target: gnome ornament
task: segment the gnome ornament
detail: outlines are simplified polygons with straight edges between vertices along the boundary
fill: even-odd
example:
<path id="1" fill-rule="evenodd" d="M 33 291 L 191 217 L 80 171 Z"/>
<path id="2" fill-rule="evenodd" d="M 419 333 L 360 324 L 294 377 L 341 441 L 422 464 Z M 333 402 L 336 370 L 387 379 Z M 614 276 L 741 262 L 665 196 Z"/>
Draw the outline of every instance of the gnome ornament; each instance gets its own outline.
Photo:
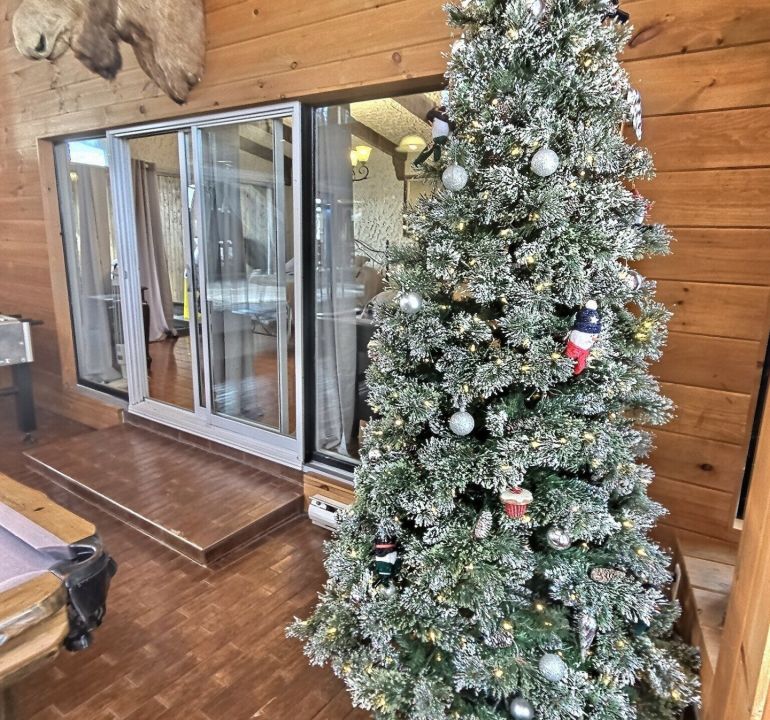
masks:
<path id="1" fill-rule="evenodd" d="M 601 331 L 601 322 L 598 310 L 598 304 L 591 299 L 577 314 L 575 323 L 568 337 L 566 352 L 566 356 L 576 361 L 574 369 L 575 376 L 581 374 L 586 367 L 590 352 Z"/>
<path id="2" fill-rule="evenodd" d="M 395 574 L 398 562 L 398 556 L 397 545 L 394 540 L 387 539 L 376 541 L 374 545 L 374 560 L 375 570 L 381 581 L 387 581 Z"/>
<path id="3" fill-rule="evenodd" d="M 434 161 L 438 162 L 441 157 L 443 147 L 448 143 L 449 138 L 455 127 L 455 124 L 449 117 L 446 106 L 443 105 L 434 107 L 427 113 L 426 118 L 432 127 L 432 141 L 418 156 L 414 161 L 413 165 L 417 167 L 421 165 L 432 155 Z"/>

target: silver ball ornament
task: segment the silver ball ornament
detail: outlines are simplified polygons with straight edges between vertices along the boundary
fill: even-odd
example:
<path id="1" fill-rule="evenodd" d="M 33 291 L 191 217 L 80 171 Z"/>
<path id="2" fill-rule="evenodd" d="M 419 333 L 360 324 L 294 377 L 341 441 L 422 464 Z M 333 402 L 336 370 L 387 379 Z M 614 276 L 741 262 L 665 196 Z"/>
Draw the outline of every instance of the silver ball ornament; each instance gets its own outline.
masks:
<path id="1" fill-rule="evenodd" d="M 541 674 L 548 680 L 552 682 L 560 682 L 565 676 L 567 671 L 567 667 L 564 661 L 558 655 L 551 653 L 546 653 L 541 659 L 539 663 L 539 669 Z"/>
<path id="2" fill-rule="evenodd" d="M 644 277 L 638 272 L 634 270 L 627 270 L 623 272 L 622 278 L 627 286 L 633 291 L 640 289 L 644 282 Z"/>
<path id="3" fill-rule="evenodd" d="M 472 432 L 475 426 L 475 421 L 472 415 L 465 410 L 461 410 L 456 412 L 450 417 L 449 424 L 451 430 L 455 435 L 462 436 L 466 436 Z"/>
<path id="4" fill-rule="evenodd" d="M 462 190 L 467 184 L 469 177 L 467 170 L 461 166 L 456 164 L 450 164 L 445 170 L 442 175 L 442 181 L 445 187 L 452 192 L 456 192 Z"/>
<path id="5" fill-rule="evenodd" d="M 534 708 L 526 699 L 519 697 L 512 699 L 509 706 L 509 710 L 511 717 L 515 720 L 534 720 Z"/>
<path id="6" fill-rule="evenodd" d="M 559 166 L 560 162 L 558 155 L 552 150 L 546 147 L 542 147 L 532 157 L 530 165 L 533 172 L 540 177 L 546 177 L 550 176 L 556 172 Z"/>
<path id="7" fill-rule="evenodd" d="M 408 315 L 414 315 L 422 310 L 424 302 L 422 296 L 414 292 L 406 292 L 399 300 L 399 306 L 402 312 Z"/>
<path id="8" fill-rule="evenodd" d="M 557 527 L 551 527 L 547 532 L 547 543 L 553 548 L 559 550 L 564 550 L 570 547 L 572 543 L 570 536 L 562 529 Z"/>

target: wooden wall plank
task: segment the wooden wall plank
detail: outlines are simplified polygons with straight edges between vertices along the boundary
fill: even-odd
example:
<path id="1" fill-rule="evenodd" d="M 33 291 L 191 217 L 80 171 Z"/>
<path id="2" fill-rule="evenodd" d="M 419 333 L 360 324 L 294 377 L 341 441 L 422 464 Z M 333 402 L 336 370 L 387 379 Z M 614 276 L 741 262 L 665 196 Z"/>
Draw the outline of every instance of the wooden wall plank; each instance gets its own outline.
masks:
<path id="1" fill-rule="evenodd" d="M 770 40 L 770 6 L 763 0 L 742 0 L 739 5 L 721 0 L 637 0 L 626 7 L 630 14 L 635 33 L 630 46 L 623 55 L 625 59 L 676 54 Z"/>
<path id="2" fill-rule="evenodd" d="M 356 30 L 357 26 L 355 19 L 350 20 L 346 17 L 359 10 L 364 10 L 402 1 L 403 0 L 361 0 L 354 6 L 347 0 L 327 0 L 317 3 L 310 3 L 305 0 L 283 0 L 279 3 L 264 0 L 255 2 L 238 2 L 213 10 L 207 5 L 206 27 L 207 31 L 207 49 L 213 49 L 280 33 L 300 26 L 313 26 L 322 21 L 333 19 Z"/>
<path id="3" fill-rule="evenodd" d="M 691 228 L 673 227 L 675 241 L 672 245 L 673 255 L 655 257 L 635 264 L 639 271 L 651 278 L 674 280 L 688 280 L 692 282 L 737 283 L 764 286 L 770 285 L 770 229 L 730 229 L 721 227 L 707 228 Z"/>
<path id="4" fill-rule="evenodd" d="M 743 476 L 743 467 L 745 460 L 745 449 L 740 445 L 674 433 L 667 430 L 655 429 L 655 448 L 648 459 L 650 463 L 660 475 L 676 480 L 735 494 L 739 489 Z"/>
<path id="5" fill-rule="evenodd" d="M 649 491 L 650 496 L 669 509 L 668 523 L 682 528 L 714 537 L 729 539 L 735 539 L 735 532 L 728 520 L 734 512 L 732 494 L 658 476 L 651 485 Z"/>
<path id="6" fill-rule="evenodd" d="M 673 332 L 669 336 L 669 340 L 662 360 L 653 367 L 653 372 L 665 382 L 750 394 L 758 382 L 762 364 L 760 358 L 764 356 L 764 349 L 755 341 L 741 340 Z"/>
<path id="7" fill-rule="evenodd" d="M 650 215 L 653 222 L 662 222 L 670 226 L 719 227 L 746 227 L 765 228 L 770 227 L 770 203 L 766 202 L 770 194 L 770 168 L 751 169 L 713 170 L 660 173 L 654 181 L 638 183 L 639 190 L 655 203 Z"/>
<path id="8" fill-rule="evenodd" d="M 657 284 L 657 298 L 674 312 L 670 327 L 673 331 L 761 341 L 765 338 L 767 313 L 770 300 L 770 287 L 755 286 L 659 280 Z"/>
<path id="9" fill-rule="evenodd" d="M 629 61 L 627 67 L 632 80 L 644 98 L 644 110 L 647 115 L 673 114 L 732 108 L 749 107 L 765 104 L 770 93 L 770 54 L 767 43 L 749 45 L 680 55 Z"/>
<path id="10" fill-rule="evenodd" d="M 655 164 L 658 171 L 755 167 L 770 165 L 770 107 L 758 107 L 731 110 L 652 117 L 645 119 L 643 143 L 654 151 Z"/>
<path id="11" fill-rule="evenodd" d="M 748 394 L 735 393 L 678 384 L 662 383 L 661 387 L 664 394 L 673 400 L 677 407 L 677 416 L 665 427 L 670 431 L 702 438 L 738 444 L 744 443 L 749 410 L 751 406 L 751 398 Z"/>

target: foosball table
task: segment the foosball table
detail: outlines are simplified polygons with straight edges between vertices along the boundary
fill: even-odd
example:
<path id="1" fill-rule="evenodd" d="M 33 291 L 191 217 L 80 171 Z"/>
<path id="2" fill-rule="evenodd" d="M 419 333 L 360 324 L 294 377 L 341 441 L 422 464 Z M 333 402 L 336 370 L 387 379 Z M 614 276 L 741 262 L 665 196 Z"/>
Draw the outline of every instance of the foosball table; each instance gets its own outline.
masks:
<path id="1" fill-rule="evenodd" d="M 17 426 L 28 442 L 33 438 L 32 434 L 36 429 L 36 419 L 33 395 L 31 365 L 34 359 L 30 326 L 41 324 L 40 322 L 9 315 L 0 314 L 0 367 L 10 367 L 12 375 L 12 386 L 0 388 L 0 396 L 15 396 Z"/>

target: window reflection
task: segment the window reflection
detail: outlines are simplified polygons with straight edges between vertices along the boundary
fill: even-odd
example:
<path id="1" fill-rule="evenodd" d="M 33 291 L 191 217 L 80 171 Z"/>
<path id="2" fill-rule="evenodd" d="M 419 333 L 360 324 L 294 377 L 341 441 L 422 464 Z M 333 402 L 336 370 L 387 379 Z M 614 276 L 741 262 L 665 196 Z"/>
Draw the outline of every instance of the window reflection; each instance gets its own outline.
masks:
<path id="1" fill-rule="evenodd" d="M 56 147 L 56 161 L 64 247 L 79 381 L 125 397 L 127 389 L 124 344 L 123 340 L 117 254 L 112 227 L 109 172 L 106 138 L 65 142 Z"/>
<path id="2" fill-rule="evenodd" d="M 370 304 L 386 299 L 387 255 L 389 244 L 402 238 L 404 205 L 433 190 L 410 165 L 431 135 L 424 114 L 439 101 L 436 93 L 317 108 L 315 112 L 315 357 L 315 447 L 320 454 L 347 461 L 357 461 L 362 429 L 372 414 L 367 402 L 365 374 L 369 362 L 367 346 L 374 331 Z"/>

